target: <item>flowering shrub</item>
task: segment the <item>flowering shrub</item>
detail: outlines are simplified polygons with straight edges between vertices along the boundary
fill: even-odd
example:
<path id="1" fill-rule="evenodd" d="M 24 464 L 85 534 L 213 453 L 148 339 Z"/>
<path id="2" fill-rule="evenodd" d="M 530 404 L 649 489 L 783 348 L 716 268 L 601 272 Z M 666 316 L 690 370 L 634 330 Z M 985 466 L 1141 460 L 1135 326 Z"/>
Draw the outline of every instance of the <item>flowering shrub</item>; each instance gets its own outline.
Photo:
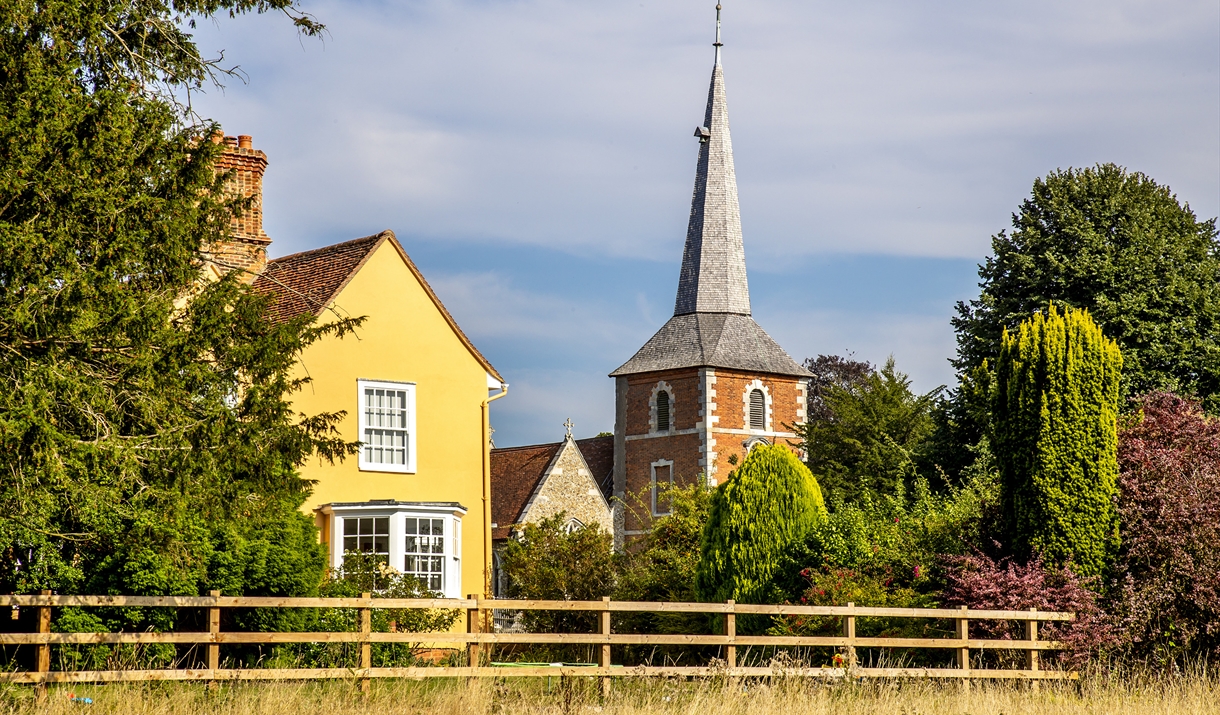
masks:
<path id="1" fill-rule="evenodd" d="M 946 557 L 947 587 L 944 593 L 944 606 L 966 606 L 973 609 L 1002 610 L 1037 610 L 1074 612 L 1077 620 L 1068 622 L 1049 622 L 1040 624 L 1039 635 L 1041 639 L 1062 641 L 1068 648 L 1051 657 L 1076 668 L 1115 640 L 1109 620 L 1097 603 L 1097 595 L 1089 588 L 1096 578 L 1079 576 L 1068 566 L 1047 567 L 1039 557 L 1022 566 L 1007 557 L 998 561 L 982 553 L 967 556 Z M 1019 622 L 977 620 L 970 623 L 972 635 L 990 639 L 1024 639 Z"/>
<path id="2" fill-rule="evenodd" d="M 1126 645 L 1133 655 L 1167 661 L 1181 654 L 1220 656 L 1220 421 L 1205 415 L 1197 403 L 1160 391 L 1140 399 L 1142 419 L 1122 431 L 1119 444 L 1120 484 L 1119 508 L 1123 543 L 1112 587 L 1115 613 Z"/>

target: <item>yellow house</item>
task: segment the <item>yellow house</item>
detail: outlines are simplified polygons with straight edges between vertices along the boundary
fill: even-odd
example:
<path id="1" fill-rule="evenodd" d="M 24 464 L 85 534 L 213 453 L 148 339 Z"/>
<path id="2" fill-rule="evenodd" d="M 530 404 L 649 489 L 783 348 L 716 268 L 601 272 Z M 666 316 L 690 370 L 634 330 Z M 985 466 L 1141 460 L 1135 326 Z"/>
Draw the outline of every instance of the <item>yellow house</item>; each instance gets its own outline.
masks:
<path id="1" fill-rule="evenodd" d="M 293 408 L 306 414 L 346 411 L 338 429 L 345 440 L 363 442 L 359 455 L 340 463 L 312 462 L 302 467 L 302 476 L 316 483 L 306 507 L 314 512 L 333 567 L 340 567 L 345 550 L 381 554 L 391 567 L 415 576 L 448 598 L 486 592 L 490 577 L 489 403 L 506 393 L 507 385 L 460 329 L 390 230 L 375 235 L 271 260 L 254 281 L 254 289 L 272 296 L 274 317 L 283 321 L 308 312 L 325 322 L 329 316 L 366 318 L 354 336 L 322 339 L 305 349 L 296 369 L 311 380 L 293 399 Z"/>
<path id="2" fill-rule="evenodd" d="M 302 477 L 316 483 L 305 508 L 315 515 L 333 569 L 341 567 L 345 551 L 373 552 L 396 570 L 419 577 L 430 589 L 451 597 L 491 592 L 490 444 L 489 403 L 507 393 L 508 384 L 463 333 L 391 231 L 267 261 L 270 239 L 262 228 L 262 182 L 268 159 L 249 136 L 216 137 L 226 145 L 217 170 L 230 172 L 226 190 L 251 199 L 251 206 L 232 222 L 229 240 L 205 252 L 205 276 L 236 272 L 257 291 L 272 297 L 272 318 L 283 321 L 308 313 L 323 323 L 332 318 L 365 317 L 355 335 L 322 338 L 304 351 L 295 369 L 311 381 L 293 397 L 293 407 L 303 414 L 346 412 L 338 427 L 343 439 L 362 443 L 359 455 L 335 464 L 318 461 L 302 466 Z"/>

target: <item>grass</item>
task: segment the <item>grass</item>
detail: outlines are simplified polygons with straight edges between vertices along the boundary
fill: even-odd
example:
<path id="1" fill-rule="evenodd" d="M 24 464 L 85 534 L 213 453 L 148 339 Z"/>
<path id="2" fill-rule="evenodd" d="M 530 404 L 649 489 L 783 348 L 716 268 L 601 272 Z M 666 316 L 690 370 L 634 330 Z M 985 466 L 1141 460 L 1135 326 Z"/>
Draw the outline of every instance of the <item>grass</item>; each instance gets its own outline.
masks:
<path id="1" fill-rule="evenodd" d="M 593 679 L 501 679 L 495 680 L 375 681 L 367 698 L 350 682 L 258 683 L 227 685 L 210 691 L 200 684 L 169 683 L 69 686 L 52 687 L 46 704 L 36 704 L 32 688 L 0 687 L 0 713 L 7 715 L 84 713 L 138 715 L 345 715 L 412 713 L 512 715 L 599 713 L 605 715 L 669 714 L 676 715 L 913 715 L 939 713 L 1024 715 L 1038 713 L 1057 715 L 1209 715 L 1220 712 L 1220 684 L 1215 675 L 1198 673 L 1187 675 L 1086 676 L 1079 684 L 1042 683 L 1038 691 L 1019 683 L 975 683 L 966 688 L 955 682 L 899 681 L 852 683 L 824 683 L 798 679 L 743 682 L 663 680 L 615 680 L 609 698 L 601 699 Z M 71 701 L 70 694 L 93 699 L 91 706 Z"/>

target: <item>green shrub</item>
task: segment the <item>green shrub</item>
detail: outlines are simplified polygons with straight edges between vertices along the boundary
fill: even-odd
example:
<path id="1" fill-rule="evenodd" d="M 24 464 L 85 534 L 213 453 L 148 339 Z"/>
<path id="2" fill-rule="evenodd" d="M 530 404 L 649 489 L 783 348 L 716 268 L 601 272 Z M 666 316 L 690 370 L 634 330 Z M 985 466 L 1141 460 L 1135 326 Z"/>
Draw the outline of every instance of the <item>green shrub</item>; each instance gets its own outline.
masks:
<path id="1" fill-rule="evenodd" d="M 1062 315 L 1053 305 L 1023 322 L 1015 333 L 1004 332 L 996 368 L 993 424 L 995 451 L 1001 477 L 1005 528 L 1009 547 L 1021 558 L 1037 552 L 1051 565 L 1060 566 L 1071 560 L 1083 575 L 1100 575 L 1113 560 L 1119 542 L 1118 519 L 1114 501 L 1117 495 L 1117 420 L 1121 355 L 1116 343 L 1106 338 L 1086 310 L 1067 309 Z"/>
<path id="2" fill-rule="evenodd" d="M 782 596 L 773 584 L 773 576 L 786 551 L 826 519 L 826 511 L 818 483 L 805 465 L 801 463 L 788 447 L 781 445 L 761 445 L 754 448 L 742 463 L 714 493 L 701 541 L 701 553 L 696 575 L 696 590 L 701 599 L 708 601 L 734 600 L 744 603 L 773 603 Z"/>

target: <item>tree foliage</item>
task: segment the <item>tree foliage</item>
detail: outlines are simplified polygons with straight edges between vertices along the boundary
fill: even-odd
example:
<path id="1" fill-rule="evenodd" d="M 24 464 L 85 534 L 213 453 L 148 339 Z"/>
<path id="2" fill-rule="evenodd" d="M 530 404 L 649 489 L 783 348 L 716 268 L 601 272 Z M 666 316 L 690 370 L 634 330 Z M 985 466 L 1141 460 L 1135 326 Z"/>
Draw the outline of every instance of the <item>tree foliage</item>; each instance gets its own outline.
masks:
<path id="1" fill-rule="evenodd" d="M 917 475 L 917 459 L 933 428 L 930 412 L 940 388 L 925 395 L 912 393 L 908 376 L 898 371 L 892 356 L 880 370 L 873 370 L 868 364 L 851 361 L 829 362 L 821 355 L 817 361 L 806 361 L 813 368 L 824 368 L 815 380 L 809 419 L 797 427 L 807 466 L 815 476 L 829 503 L 857 502 L 867 494 L 875 497 L 901 494 L 909 490 Z"/>
<path id="2" fill-rule="evenodd" d="M 295 470 L 311 454 L 334 459 L 352 451 L 331 429 L 338 415 L 297 416 L 287 397 L 302 385 L 290 372 L 302 348 L 323 334 L 349 331 L 353 320 L 315 328 L 305 319 L 277 326 L 265 318 L 266 301 L 232 279 L 199 286 L 201 248 L 222 239 L 243 201 L 225 197 L 212 165 L 220 147 L 200 140 L 216 126 L 192 123 L 188 109 L 174 102 L 172 92 L 200 85 L 214 67 L 200 57 L 182 23 L 223 13 L 282 10 L 305 22 L 306 31 L 319 30 L 287 0 L 225 0 L 117 3 L 19 0 L 0 6 L 0 383 L 0 453 L 5 454 L 0 490 L 0 591 L 39 590 L 192 595 L 216 586 L 230 592 L 299 594 L 316 591 L 324 565 L 311 522 L 297 511 L 309 490 Z"/>
<path id="3" fill-rule="evenodd" d="M 744 603 L 768 603 L 780 597 L 773 583 L 773 575 L 787 550 L 806 536 L 811 529 L 826 519 L 826 511 L 817 481 L 786 445 L 759 445 L 752 450 L 742 463 L 714 493 L 701 541 L 700 558 L 696 573 L 696 589 L 702 599 L 708 601 L 734 600 Z"/>
<path id="4" fill-rule="evenodd" d="M 1066 566 L 1052 567 L 1036 557 L 1023 564 L 1006 557 L 998 560 L 981 553 L 946 558 L 947 582 L 944 592 L 944 605 L 950 607 L 961 606 L 985 610 L 1026 610 L 1030 608 L 1047 611 L 1062 611 L 1076 614 L 1076 620 L 1065 623 L 1048 622 L 1039 625 L 1039 637 L 1045 640 L 1058 640 L 1067 645 L 1065 649 L 1048 656 L 1077 668 L 1115 642 L 1115 633 L 1110 620 L 1100 606 L 1094 577 L 1082 577 Z M 973 637 L 1008 640 L 1025 639 L 1020 624 L 1010 621 L 992 621 L 978 620 L 970 623 Z"/>
<path id="5" fill-rule="evenodd" d="M 1000 354 L 1003 330 L 1010 329 L 1050 303 L 1087 310 L 1109 338 L 1116 341 L 1124 356 L 1121 395 L 1128 397 L 1160 389 L 1199 396 L 1209 410 L 1220 407 L 1220 256 L 1215 219 L 1201 221 L 1166 188 L 1144 175 L 1110 163 L 1089 168 L 1060 170 L 1035 181 L 1031 195 L 1014 215 L 1012 233 L 1002 231 L 992 238 L 993 253 L 979 269 L 981 291 L 977 300 L 959 304 L 953 323 L 958 340 L 957 369 L 962 375 Z"/>
<path id="6" fill-rule="evenodd" d="M 1009 546 L 1021 556 L 1037 553 L 1057 567 L 1072 561 L 1082 574 L 1097 575 L 1111 562 L 1118 545 L 1118 522 L 1114 504 L 1118 468 L 1116 454 L 1119 375 L 1123 362 L 1117 345 L 1107 338 L 1085 310 L 1067 309 L 1062 315 L 1054 305 L 1022 322 L 1015 333 L 1004 331 L 995 373 L 994 444 L 1002 484 L 1003 510 Z"/>
<path id="7" fill-rule="evenodd" d="M 1115 614 L 1123 632 L 1125 646 L 1136 656 L 1165 662 L 1183 655 L 1220 657 L 1220 421 L 1204 415 L 1198 403 L 1166 393 L 1154 393 L 1139 400 L 1139 419 L 1121 431 L 1119 442 L 1120 488 L 1119 506 L 1123 542 L 1113 589 Z"/>
<path id="8" fill-rule="evenodd" d="M 504 550 L 501 563 L 508 577 L 508 591 L 510 598 L 554 600 L 598 600 L 612 594 L 615 586 L 616 566 L 611 535 L 596 524 L 583 525 L 571 530 L 566 513 L 561 512 L 538 523 L 529 522 L 520 526 L 520 539 L 509 539 Z M 530 630 L 562 632 L 579 632 L 592 626 L 595 614 L 570 612 L 526 611 L 523 624 Z"/>

